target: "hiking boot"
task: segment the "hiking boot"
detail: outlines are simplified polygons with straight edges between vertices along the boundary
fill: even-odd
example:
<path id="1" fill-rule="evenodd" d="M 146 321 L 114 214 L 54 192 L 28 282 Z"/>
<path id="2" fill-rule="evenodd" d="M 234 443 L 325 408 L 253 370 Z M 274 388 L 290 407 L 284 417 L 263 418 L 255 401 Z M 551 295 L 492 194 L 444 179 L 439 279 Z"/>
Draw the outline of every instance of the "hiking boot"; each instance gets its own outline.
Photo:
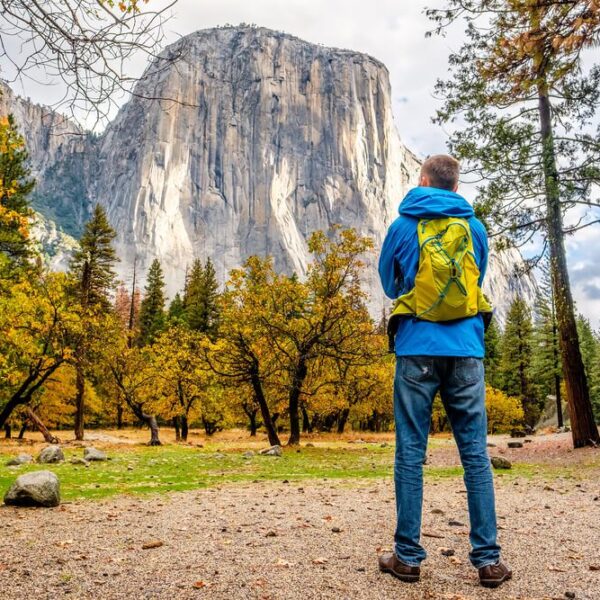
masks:
<path id="1" fill-rule="evenodd" d="M 394 553 L 387 553 L 380 556 L 378 560 L 380 572 L 388 573 L 400 580 L 404 582 L 411 583 L 418 582 L 420 577 L 420 567 L 411 566 L 407 565 L 400 561 Z"/>
<path id="2" fill-rule="evenodd" d="M 506 581 L 512 578 L 512 571 L 503 563 L 499 561 L 498 563 L 479 568 L 479 579 L 482 586 L 490 588 L 496 588 Z"/>

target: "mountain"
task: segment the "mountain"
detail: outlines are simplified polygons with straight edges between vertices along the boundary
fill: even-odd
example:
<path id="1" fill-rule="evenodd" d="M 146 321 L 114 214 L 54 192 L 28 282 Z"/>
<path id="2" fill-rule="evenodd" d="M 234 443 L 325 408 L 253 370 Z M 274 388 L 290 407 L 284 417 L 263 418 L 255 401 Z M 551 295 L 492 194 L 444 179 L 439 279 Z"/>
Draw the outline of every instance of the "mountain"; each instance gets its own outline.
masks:
<path id="1" fill-rule="evenodd" d="M 278 270 L 304 275 L 309 258 L 306 241 L 311 232 L 338 224 L 372 237 L 378 248 L 404 194 L 416 181 L 420 161 L 401 142 L 393 121 L 388 72 L 383 64 L 365 54 L 313 45 L 291 36 L 261 28 L 231 27 L 197 31 L 166 48 L 140 79 L 131 98 L 99 138 L 86 133 L 53 112 L 7 94 L 0 101 L 0 108 L 12 110 L 24 129 L 40 184 L 35 200 L 36 208 L 70 233 L 77 233 L 94 203 L 102 203 L 118 233 L 117 244 L 122 278 L 128 278 L 135 258 L 143 272 L 155 257 L 162 261 L 170 294 L 182 287 L 186 268 L 195 257 L 211 257 L 221 281 L 250 254 L 273 255 Z M 532 279 L 511 277 L 512 267 L 521 258 L 513 253 L 492 259 L 489 281 L 502 302 L 501 313 L 506 311 L 509 295 L 522 290 L 530 299 L 536 284 Z M 374 316 L 388 305 L 380 288 L 372 255 L 366 280 Z"/>

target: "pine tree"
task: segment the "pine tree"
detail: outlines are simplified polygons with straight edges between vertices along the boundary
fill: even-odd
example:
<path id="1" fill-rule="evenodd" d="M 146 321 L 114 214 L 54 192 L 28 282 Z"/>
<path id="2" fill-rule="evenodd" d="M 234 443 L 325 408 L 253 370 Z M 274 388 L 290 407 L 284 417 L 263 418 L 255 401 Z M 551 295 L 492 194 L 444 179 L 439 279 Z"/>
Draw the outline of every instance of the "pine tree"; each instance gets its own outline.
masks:
<path id="1" fill-rule="evenodd" d="M 184 321 L 184 306 L 182 298 L 179 292 L 175 294 L 175 295 L 169 306 L 168 315 L 169 322 L 174 324 L 178 324 Z"/>
<path id="2" fill-rule="evenodd" d="M 590 389 L 590 394 L 596 422 L 600 424 L 600 336 L 594 332 L 588 319 L 587 320 L 582 314 L 578 315 L 577 324 L 582 354 Z"/>
<path id="3" fill-rule="evenodd" d="M 499 372 L 501 359 L 501 350 L 500 346 L 501 336 L 500 332 L 494 320 L 493 319 L 485 334 L 485 355 L 484 362 L 486 383 L 495 388 L 500 388 L 500 376 Z"/>
<path id="4" fill-rule="evenodd" d="M 30 171 L 27 165 L 28 155 L 23 139 L 19 134 L 14 120 L 12 116 L 0 119 L 0 279 L 12 279 L 25 267 L 31 254 L 31 250 L 28 233 L 29 219 L 32 214 L 29 204 L 29 196 L 35 186 L 35 182 L 30 176 Z"/>
<path id="5" fill-rule="evenodd" d="M 92 345 L 102 327 L 102 319 L 112 311 L 110 295 L 113 289 L 115 281 L 114 265 L 118 260 L 112 243 L 117 234 L 110 225 L 106 213 L 100 205 L 96 205 L 91 218 L 86 224 L 80 242 L 80 248 L 74 253 L 70 266 L 70 272 L 72 292 L 79 308 L 83 328 L 80 339 L 76 346 L 74 360 L 76 372 L 75 421 L 75 435 L 77 440 L 82 440 L 84 435 L 85 381 L 85 372 L 91 357 Z"/>
<path id="6" fill-rule="evenodd" d="M 564 380 L 567 394 L 574 447 L 600 444 L 600 434 L 594 421 L 588 385 L 578 340 L 575 309 L 568 272 L 565 242 L 567 236 L 598 222 L 591 209 L 587 217 L 570 226 L 566 214 L 576 207 L 596 207 L 595 191 L 600 175 L 600 147 L 595 129 L 599 104 L 600 64 L 584 64 L 584 51 L 600 44 L 600 10 L 596 3 L 583 0 L 447 0 L 441 7 L 427 11 L 440 32 L 455 22 L 466 26 L 463 46 L 449 57 L 450 69 L 447 80 L 438 83 L 435 92 L 445 100 L 435 119 L 441 125 L 461 123 L 451 135 L 450 149 L 463 163 L 478 185 L 477 212 L 494 232 L 514 242 L 525 244 L 535 236 L 543 240 L 549 252 Z"/>
<path id="7" fill-rule="evenodd" d="M 143 346 L 153 343 L 156 337 L 164 330 L 166 318 L 165 311 L 165 284 L 162 269 L 158 259 L 154 259 L 149 270 L 145 289 L 145 293 L 140 307 L 138 345 Z"/>
<path id="8" fill-rule="evenodd" d="M 559 427 L 563 427 L 562 394 L 561 388 L 562 372 L 558 334 L 558 327 L 555 314 L 553 292 L 551 283 L 549 266 L 546 262 L 542 267 L 542 272 L 534 309 L 534 324 L 532 342 L 532 362 L 531 375 L 535 394 L 539 401 L 544 404 L 549 395 L 555 397 L 557 412 L 557 423 Z"/>
<path id="9" fill-rule="evenodd" d="M 533 428 L 536 422 L 540 412 L 538 403 L 534 399 L 530 377 L 532 332 L 531 315 L 529 308 L 522 298 L 518 297 L 511 304 L 501 344 L 501 352 L 502 356 L 500 366 L 501 389 L 509 395 L 520 398 L 524 411 L 526 424 Z"/>
<path id="10" fill-rule="evenodd" d="M 218 284 L 213 264 L 209 257 L 203 266 L 199 259 L 195 260 L 186 282 L 183 301 L 185 321 L 190 329 L 204 333 L 212 337 L 216 335 L 219 323 L 218 296 Z"/>

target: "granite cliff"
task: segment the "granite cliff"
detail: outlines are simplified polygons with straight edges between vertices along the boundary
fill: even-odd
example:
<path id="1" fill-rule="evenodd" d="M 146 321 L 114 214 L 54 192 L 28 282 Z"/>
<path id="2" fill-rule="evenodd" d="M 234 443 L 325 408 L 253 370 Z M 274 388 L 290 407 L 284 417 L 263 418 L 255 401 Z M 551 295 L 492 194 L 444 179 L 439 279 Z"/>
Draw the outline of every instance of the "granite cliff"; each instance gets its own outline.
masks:
<path id="1" fill-rule="evenodd" d="M 278 270 L 303 274 L 309 259 L 306 241 L 311 232 L 338 224 L 372 237 L 377 248 L 397 210 L 399 200 L 415 182 L 420 161 L 402 144 L 393 121 L 388 73 L 384 65 L 367 55 L 310 44 L 291 36 L 260 28 L 234 27 L 198 31 L 169 46 L 142 76 L 132 97 L 99 137 L 91 136 L 52 112 L 6 93 L 0 101 L 0 109 L 13 111 L 24 131 L 40 183 L 35 206 L 49 218 L 68 225 L 67 233 L 77 233 L 94 202 L 104 205 L 117 234 L 121 277 L 128 278 L 135 257 L 143 272 L 155 256 L 162 261 L 170 294 L 181 288 L 186 268 L 195 257 L 212 257 L 221 281 L 250 254 L 273 255 Z M 502 319 L 511 296 L 519 290 L 532 299 L 535 281 L 511 276 L 520 255 L 515 251 L 492 258 L 488 288 L 502 301 L 498 303 Z M 378 285 L 373 257 L 366 277 L 374 316 L 388 305 Z"/>

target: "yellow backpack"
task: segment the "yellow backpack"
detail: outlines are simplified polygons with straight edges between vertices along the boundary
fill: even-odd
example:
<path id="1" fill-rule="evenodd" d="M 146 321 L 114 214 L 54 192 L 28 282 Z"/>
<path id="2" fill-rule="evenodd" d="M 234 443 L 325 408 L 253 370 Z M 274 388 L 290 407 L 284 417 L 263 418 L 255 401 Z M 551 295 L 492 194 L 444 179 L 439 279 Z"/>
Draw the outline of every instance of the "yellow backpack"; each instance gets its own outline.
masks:
<path id="1" fill-rule="evenodd" d="M 475 260 L 470 226 L 466 219 L 448 217 L 450 218 L 423 219 L 418 222 L 419 264 L 414 286 L 410 291 L 397 299 L 388 328 L 388 332 L 392 339 L 396 332 L 399 318 L 408 316 L 418 319 L 436 322 L 450 321 L 474 316 L 479 313 L 488 313 L 491 318 L 492 308 L 479 286 L 480 271 Z"/>

